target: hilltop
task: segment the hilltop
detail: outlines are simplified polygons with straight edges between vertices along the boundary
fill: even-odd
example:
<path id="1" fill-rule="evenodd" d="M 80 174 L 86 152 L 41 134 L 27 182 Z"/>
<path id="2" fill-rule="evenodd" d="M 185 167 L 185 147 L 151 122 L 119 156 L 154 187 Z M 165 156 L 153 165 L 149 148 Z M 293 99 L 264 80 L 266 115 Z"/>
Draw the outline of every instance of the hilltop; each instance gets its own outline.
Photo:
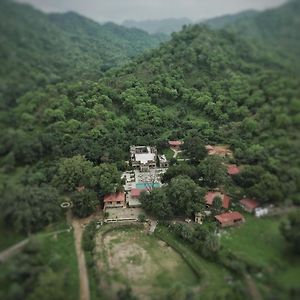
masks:
<path id="1" fill-rule="evenodd" d="M 239 35 L 248 39 L 251 39 L 255 44 L 259 43 L 262 48 L 272 49 L 272 52 L 276 55 L 278 60 L 282 60 L 299 73 L 300 69 L 299 57 L 300 49 L 300 17 L 299 13 L 300 9 L 300 0 L 291 0 L 278 8 L 269 9 L 260 13 L 256 12 L 247 12 L 231 16 L 227 16 L 206 21 L 206 24 L 213 28 L 230 30 Z"/>

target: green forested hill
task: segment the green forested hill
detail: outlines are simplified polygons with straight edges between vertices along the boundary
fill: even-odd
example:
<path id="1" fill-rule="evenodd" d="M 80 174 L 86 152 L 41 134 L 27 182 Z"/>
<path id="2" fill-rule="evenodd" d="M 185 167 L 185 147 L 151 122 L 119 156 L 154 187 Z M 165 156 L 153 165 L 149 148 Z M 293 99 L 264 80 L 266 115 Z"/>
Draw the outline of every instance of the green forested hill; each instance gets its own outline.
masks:
<path id="1" fill-rule="evenodd" d="M 64 80 L 82 78 L 97 78 L 105 69 L 126 63 L 131 58 L 147 49 L 158 46 L 165 37 L 159 36 L 152 36 L 140 30 L 127 29 L 113 24 L 101 25 L 88 19 L 72 13 L 60 15 L 47 15 L 27 5 L 18 4 L 8 0 L 0 0 L 0 61 L 1 65 L 0 74 L 0 101 L 1 105 L 14 102 L 16 98 L 24 92 L 49 83 L 54 83 Z"/>
<path id="2" fill-rule="evenodd" d="M 99 83 L 85 82 L 70 85 L 62 83 L 42 91 L 28 93 L 18 100 L 18 105 L 14 111 L 10 127 L 1 137 L 0 153 L 3 157 L 2 163 L 9 170 L 17 166 L 34 165 L 34 170 L 46 175 L 35 177 L 33 181 L 38 184 L 45 183 L 54 175 L 56 162 L 60 157 L 69 157 L 80 154 L 96 163 L 116 163 L 120 166 L 122 160 L 126 160 L 129 144 L 153 144 L 160 145 L 167 139 L 184 138 L 190 135 L 196 135 L 205 143 L 228 143 L 234 151 L 237 163 L 262 167 L 261 175 L 264 179 L 253 193 L 268 201 L 299 200 L 299 101 L 300 97 L 299 80 L 290 74 L 288 67 L 274 60 L 272 56 L 228 31 L 213 31 L 201 26 L 192 26 L 173 36 L 171 41 L 119 70 L 109 72 Z M 51 171 L 45 170 L 42 162 L 51 158 Z"/>
<path id="3" fill-rule="evenodd" d="M 79 45 L 84 45 L 84 44 L 93 46 L 95 50 L 102 51 L 104 55 L 102 59 L 104 63 L 103 69 L 107 68 L 111 65 L 115 66 L 117 62 L 119 64 L 141 53 L 146 49 L 149 49 L 160 44 L 158 43 L 167 39 L 164 35 L 150 35 L 144 31 L 137 29 L 131 29 L 129 30 L 125 27 L 112 23 L 108 23 L 99 26 L 99 24 L 77 14 L 72 12 L 64 14 L 50 14 L 49 17 L 50 21 L 56 25 L 67 34 L 69 34 L 72 40 Z"/>
<path id="4" fill-rule="evenodd" d="M 299 58 L 300 48 L 300 0 L 290 0 L 290 1 L 278 8 L 270 9 L 260 13 L 246 14 L 243 18 L 243 13 L 229 18 L 212 19 L 206 23 L 213 28 L 225 28 L 234 32 L 244 37 L 251 38 L 255 43 L 259 42 L 262 47 L 267 47 L 277 53 L 279 59 L 284 61 L 299 72 L 300 68 L 300 62 Z"/>

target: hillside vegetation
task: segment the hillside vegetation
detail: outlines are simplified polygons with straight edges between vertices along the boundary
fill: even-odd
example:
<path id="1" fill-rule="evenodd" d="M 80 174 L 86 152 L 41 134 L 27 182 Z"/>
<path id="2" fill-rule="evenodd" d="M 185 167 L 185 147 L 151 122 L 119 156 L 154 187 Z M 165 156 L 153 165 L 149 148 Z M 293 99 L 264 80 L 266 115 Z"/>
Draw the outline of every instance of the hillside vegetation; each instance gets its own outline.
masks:
<path id="1" fill-rule="evenodd" d="M 167 138 L 184 138 L 190 135 L 196 135 L 205 143 L 228 143 L 235 152 L 236 161 L 241 164 L 263 167 L 251 184 L 257 186 L 256 195 L 270 201 L 299 200 L 299 130 L 299 83 L 279 62 L 274 61 L 247 42 L 226 31 L 213 31 L 201 26 L 186 27 L 182 32 L 175 34 L 170 42 L 146 55 L 130 65 L 107 75 L 100 83 L 84 82 L 69 85 L 59 84 L 42 91 L 28 93 L 20 98 L 10 120 L 10 128 L 3 131 L 0 150 L 3 165 L 8 171 L 18 166 L 33 165 L 26 171 L 32 173 L 34 184 L 49 183 L 55 172 L 56 161 L 61 158 L 80 154 L 95 163 L 117 163 L 119 167 L 127 157 L 129 144 L 152 144 L 161 145 Z M 40 176 L 35 176 L 35 172 L 41 172 Z"/>
<path id="2" fill-rule="evenodd" d="M 0 76 L 0 107 L 14 104 L 17 97 L 28 91 L 36 89 L 47 84 L 70 80 L 88 78 L 97 79 L 106 70 L 112 67 L 124 64 L 132 58 L 147 49 L 156 47 L 164 40 L 165 36 L 152 36 L 145 32 L 135 29 L 128 29 L 111 23 L 102 25 L 74 13 L 47 15 L 27 5 L 18 4 L 8 0 L 0 0 L 0 61 L 1 65 Z"/>
<path id="3" fill-rule="evenodd" d="M 300 0 L 291 0 L 279 8 L 270 9 L 261 13 L 255 12 L 248 12 L 226 17 L 216 18 L 208 21 L 205 23 L 214 28 L 225 28 L 251 40 L 254 43 L 258 44 L 263 48 L 272 49 L 273 53 L 278 55 L 278 59 L 283 61 L 291 67 L 295 71 L 299 72 L 300 68 L 299 58 L 300 48 L 300 17 L 299 13 L 300 9 Z"/>

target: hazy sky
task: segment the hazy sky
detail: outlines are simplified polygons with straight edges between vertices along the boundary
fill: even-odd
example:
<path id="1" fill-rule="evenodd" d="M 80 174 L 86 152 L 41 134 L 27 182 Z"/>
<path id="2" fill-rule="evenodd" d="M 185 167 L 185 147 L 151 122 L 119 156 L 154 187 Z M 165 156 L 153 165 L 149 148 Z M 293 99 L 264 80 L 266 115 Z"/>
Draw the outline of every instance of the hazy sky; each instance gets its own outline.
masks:
<path id="1" fill-rule="evenodd" d="M 100 22 L 108 21 L 121 22 L 127 19 L 141 20 L 150 19 L 174 18 L 183 17 L 187 17 L 193 20 L 199 20 L 230 13 L 235 13 L 243 10 L 252 9 L 257 9 L 259 10 L 272 7 L 277 6 L 288 0 L 18 0 L 16 1 L 30 3 L 46 12 L 64 12 L 72 10 Z"/>

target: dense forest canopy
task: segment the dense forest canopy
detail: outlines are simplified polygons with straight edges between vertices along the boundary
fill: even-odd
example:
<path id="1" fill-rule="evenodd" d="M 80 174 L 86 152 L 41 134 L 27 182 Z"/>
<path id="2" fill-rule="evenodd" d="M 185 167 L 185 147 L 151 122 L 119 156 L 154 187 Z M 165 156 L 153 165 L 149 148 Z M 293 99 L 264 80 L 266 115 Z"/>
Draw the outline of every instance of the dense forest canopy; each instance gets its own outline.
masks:
<path id="1" fill-rule="evenodd" d="M 31 90 L 17 99 L 15 108 L 2 114 L 2 130 L 0 151 L 3 176 L 1 188 L 6 198 L 23 201 L 18 192 L 29 184 L 42 190 L 35 195 L 42 194 L 50 185 L 54 187 L 53 193 L 71 191 L 82 184 L 82 180 L 74 180 L 77 176 L 76 168 L 81 170 L 86 164 L 88 177 L 84 181 L 88 188 L 96 191 L 100 195 L 114 190 L 120 185 L 117 181 L 119 171 L 124 169 L 124 161 L 128 159 L 128 151 L 131 144 L 150 144 L 163 148 L 167 139 L 185 139 L 196 136 L 203 144 L 228 144 L 235 153 L 234 163 L 245 165 L 245 172 L 235 180 L 249 194 L 266 202 L 299 201 L 300 174 L 299 169 L 299 109 L 300 87 L 298 78 L 293 75 L 294 69 L 270 50 L 263 49 L 255 43 L 227 30 L 212 30 L 203 25 L 185 26 L 181 32 L 173 34 L 171 40 L 157 49 L 143 55 L 124 67 L 106 72 L 105 76 L 97 82 L 84 80 L 71 83 L 63 82 L 38 90 Z M 53 15 L 47 17 L 57 24 L 55 28 L 62 27 L 65 33 L 75 31 L 80 36 L 95 36 L 95 31 L 88 21 L 72 13 L 64 17 Z M 192 179 L 207 173 L 210 167 L 217 164 L 206 160 L 193 170 L 179 171 L 178 175 L 191 175 Z M 57 181 L 57 177 L 67 158 L 74 159 L 74 168 L 65 179 Z M 14 220 L 9 206 L 14 200 L 4 201 L 7 220 Z M 26 6 L 19 6 L 41 17 L 46 17 Z M 104 188 L 97 176 L 106 182 L 109 190 Z M 295 16 L 300 13 L 297 4 L 292 12 Z M 107 168 L 114 176 L 107 182 Z M 211 181 L 207 180 L 202 183 L 208 187 L 213 185 Z M 11 185 L 17 185 L 16 192 L 10 193 Z M 107 24 L 115 27 L 114 32 L 123 31 L 120 27 Z M 65 69 L 68 75 L 73 76 L 73 70 Z M 224 182 L 223 177 L 219 176 L 218 182 Z M 273 17 L 280 15 L 282 7 Z M 28 230 L 35 229 L 33 224 Z M 88 52 L 85 56 L 90 59 Z"/>
<path id="2" fill-rule="evenodd" d="M 137 29 L 130 29 L 110 23 L 103 25 L 73 13 L 47 15 L 34 9 L 28 5 L 17 4 L 9 0 L 0 0 L 0 58 L 1 62 L 0 77 L 0 107 L 14 104 L 16 98 L 26 92 L 51 83 L 85 78 L 96 79 L 107 69 L 124 64 L 132 58 L 147 49 L 157 47 L 167 37 L 160 35 L 152 35 Z"/>
<path id="3" fill-rule="evenodd" d="M 220 29 L 225 28 L 251 40 L 255 43 L 259 43 L 262 48 L 272 49 L 273 54 L 277 54 L 279 59 L 284 61 L 292 69 L 299 72 L 300 68 L 299 60 L 300 46 L 300 17 L 299 13 L 300 7 L 300 0 L 291 0 L 279 8 L 270 9 L 260 13 L 256 12 L 245 12 L 235 15 L 222 17 L 213 19 L 206 22 L 210 27 Z"/>

